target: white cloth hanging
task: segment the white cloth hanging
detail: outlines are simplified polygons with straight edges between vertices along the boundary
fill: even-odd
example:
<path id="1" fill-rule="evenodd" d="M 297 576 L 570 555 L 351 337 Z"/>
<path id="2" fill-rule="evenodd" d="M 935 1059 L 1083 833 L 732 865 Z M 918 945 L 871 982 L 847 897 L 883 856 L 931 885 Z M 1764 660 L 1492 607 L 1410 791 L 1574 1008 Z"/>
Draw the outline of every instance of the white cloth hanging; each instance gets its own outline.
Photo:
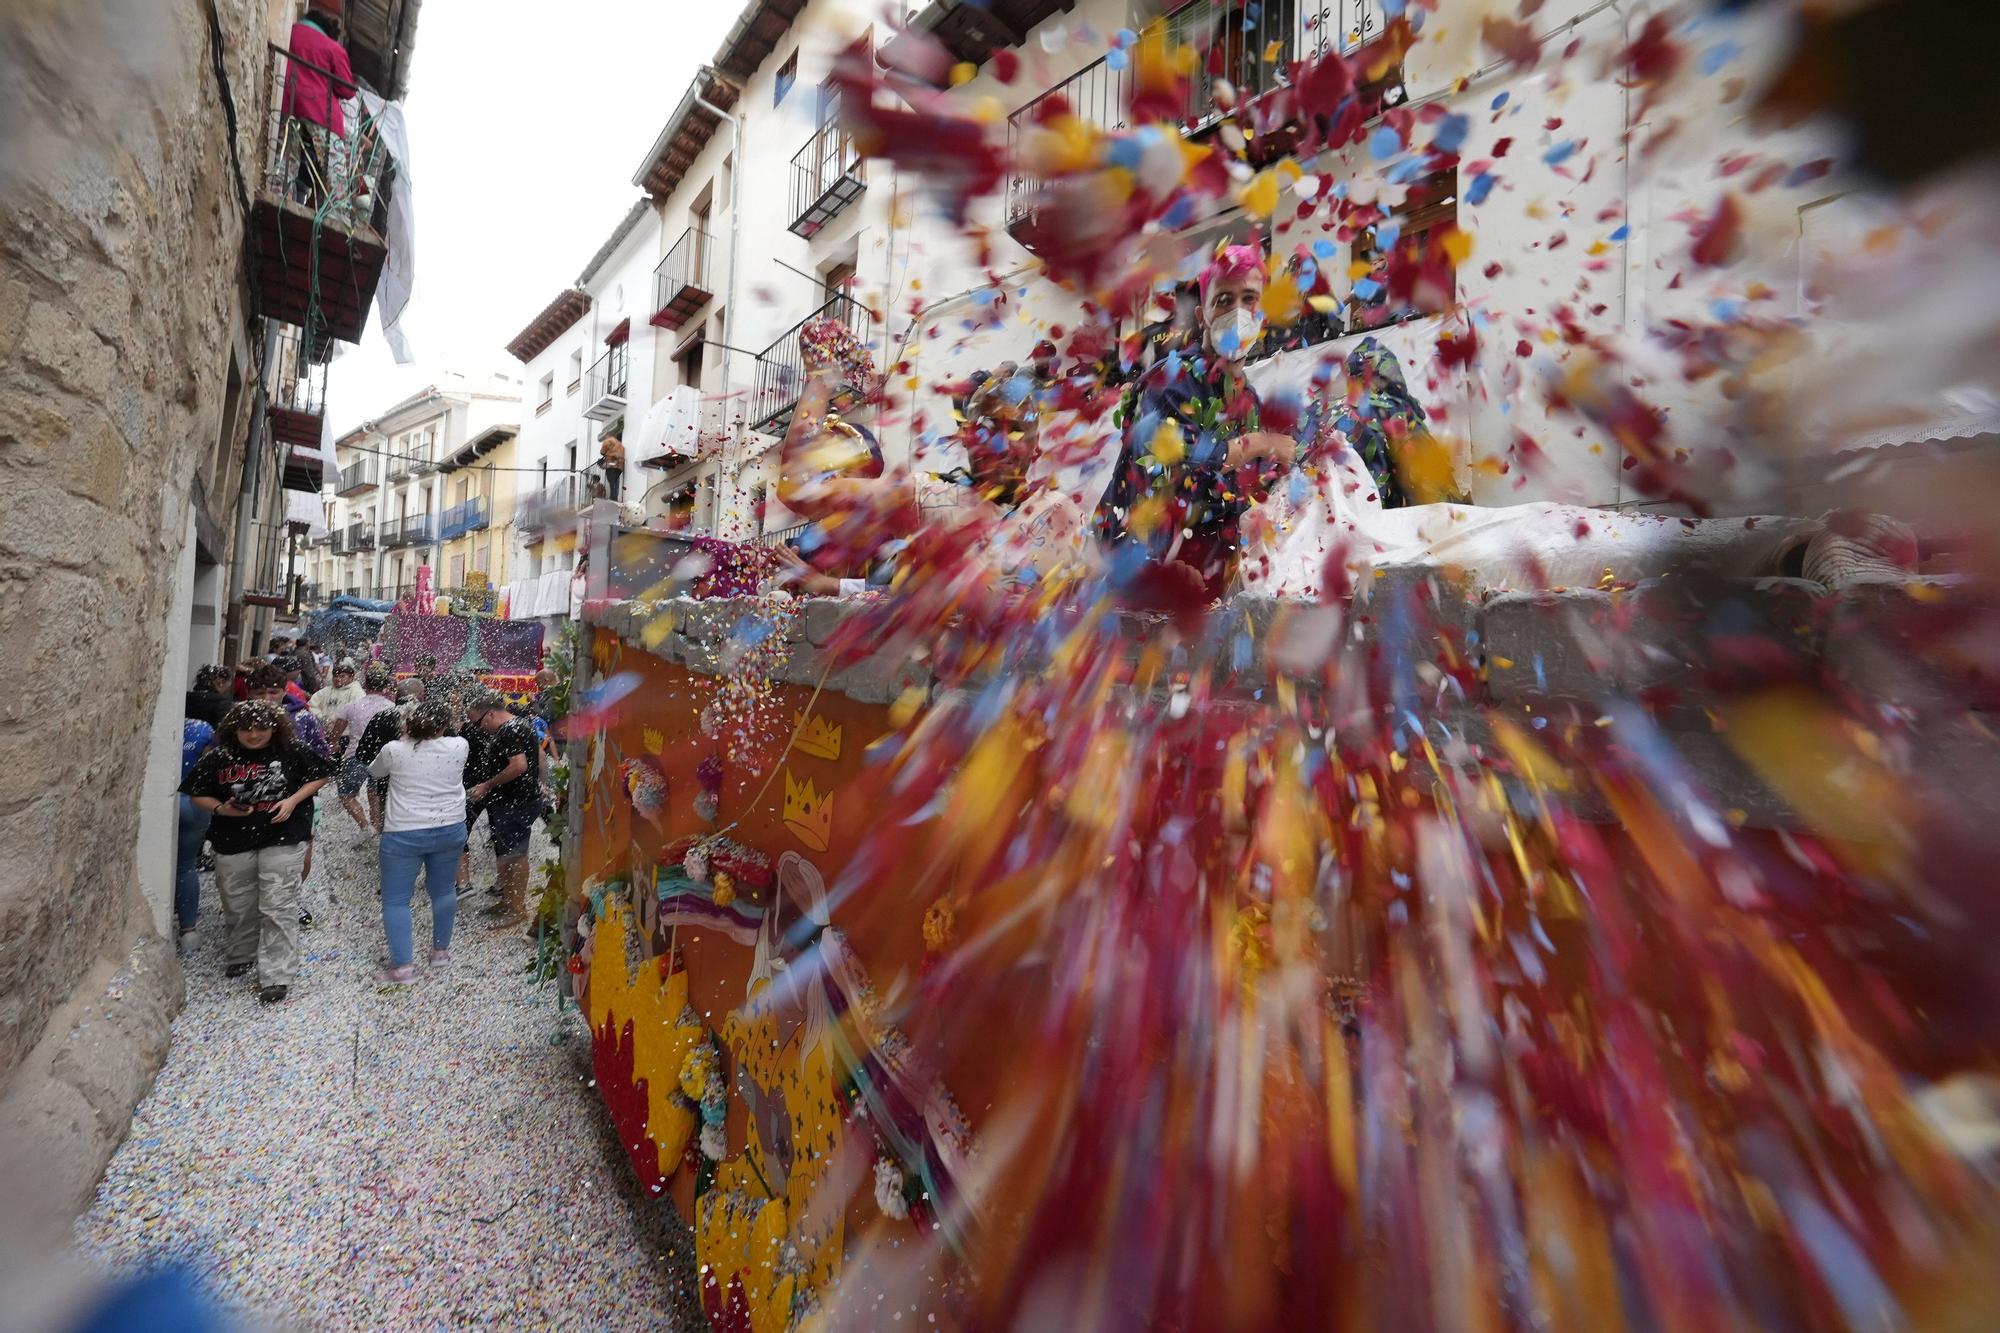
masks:
<path id="1" fill-rule="evenodd" d="M 628 463 L 636 467 L 663 457 L 692 458 L 699 456 L 702 396 L 697 388 L 681 384 L 649 407 L 636 436 L 625 439 Z"/>
<path id="2" fill-rule="evenodd" d="M 415 266 L 414 177 L 410 159 L 406 119 L 402 102 L 388 102 L 364 88 L 359 93 L 384 147 L 396 165 L 396 182 L 388 204 L 388 254 L 377 286 L 376 301 L 381 330 L 397 365 L 413 364 L 415 357 L 401 324 L 413 291 Z"/>

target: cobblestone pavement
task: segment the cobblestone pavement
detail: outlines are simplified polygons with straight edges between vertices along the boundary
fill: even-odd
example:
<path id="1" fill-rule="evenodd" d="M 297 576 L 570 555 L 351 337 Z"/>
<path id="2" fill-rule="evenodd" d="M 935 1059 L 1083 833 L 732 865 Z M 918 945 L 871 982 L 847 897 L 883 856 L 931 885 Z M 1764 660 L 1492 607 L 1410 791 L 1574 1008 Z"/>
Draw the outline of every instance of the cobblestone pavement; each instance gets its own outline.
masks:
<path id="1" fill-rule="evenodd" d="M 588 1033 L 573 1007 L 559 1013 L 552 986 L 533 987 L 527 969 L 533 949 L 519 932 L 492 935 L 476 914 L 485 894 L 461 905 L 452 962 L 399 991 L 379 991 L 372 974 L 386 952 L 375 889 L 374 844 L 328 801 L 308 897 L 318 923 L 304 934 L 304 971 L 284 1005 L 259 1006 L 252 978 L 222 977 L 220 912 L 206 875 L 198 939 L 183 955 L 189 993 L 168 1060 L 76 1233 L 87 1257 L 117 1271 L 183 1261 L 229 1306 L 282 1324 L 332 1330 L 504 1328 L 686 1328 L 686 1293 L 673 1275 L 690 1270 L 689 1243 L 669 1207 L 641 1201 L 588 1083 Z M 418 959 L 429 944 L 428 902 L 420 887 L 414 908 Z M 494 882 L 482 824 L 474 860 L 474 885 Z M 547 853 L 538 829 L 535 864 Z"/>

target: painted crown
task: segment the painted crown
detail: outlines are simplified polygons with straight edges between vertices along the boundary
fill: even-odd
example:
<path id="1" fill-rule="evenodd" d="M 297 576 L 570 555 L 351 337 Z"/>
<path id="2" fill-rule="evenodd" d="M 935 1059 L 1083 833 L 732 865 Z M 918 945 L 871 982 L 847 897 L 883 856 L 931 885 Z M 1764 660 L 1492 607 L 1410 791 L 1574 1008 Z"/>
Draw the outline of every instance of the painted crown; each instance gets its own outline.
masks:
<path id="1" fill-rule="evenodd" d="M 805 755 L 830 760 L 838 760 L 841 751 L 843 730 L 842 726 L 829 724 L 822 715 L 806 718 L 795 712 L 795 723 L 798 729 L 792 748 Z"/>
<path id="2" fill-rule="evenodd" d="M 787 769 L 784 774 L 785 790 L 783 821 L 788 829 L 813 851 L 824 851 L 828 847 L 831 831 L 833 793 L 822 794 L 814 786 L 809 777 L 802 782 L 795 781 Z"/>

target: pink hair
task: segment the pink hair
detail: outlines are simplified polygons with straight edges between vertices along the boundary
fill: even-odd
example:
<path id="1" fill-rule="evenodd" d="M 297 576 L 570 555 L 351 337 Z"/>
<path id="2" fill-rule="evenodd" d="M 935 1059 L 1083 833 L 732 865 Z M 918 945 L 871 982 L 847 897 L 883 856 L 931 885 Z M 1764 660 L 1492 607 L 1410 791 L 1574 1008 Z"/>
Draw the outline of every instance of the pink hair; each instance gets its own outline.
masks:
<path id="1" fill-rule="evenodd" d="M 1234 279 L 1255 276 L 1262 281 L 1264 256 L 1259 246 L 1242 244 L 1225 247 L 1200 273 L 1198 283 L 1202 304 L 1206 306 L 1212 285 L 1219 279 Z"/>

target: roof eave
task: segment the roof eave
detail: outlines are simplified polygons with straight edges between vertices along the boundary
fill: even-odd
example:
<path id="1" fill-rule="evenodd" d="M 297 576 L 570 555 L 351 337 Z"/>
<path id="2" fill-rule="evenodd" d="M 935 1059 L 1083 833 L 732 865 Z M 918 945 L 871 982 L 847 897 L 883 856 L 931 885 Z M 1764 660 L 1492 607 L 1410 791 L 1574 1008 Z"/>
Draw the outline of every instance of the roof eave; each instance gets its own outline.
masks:
<path id="1" fill-rule="evenodd" d="M 592 300 L 589 294 L 576 286 L 564 290 L 537 314 L 504 348 L 524 365 L 536 357 L 591 310 Z"/>
<path id="2" fill-rule="evenodd" d="M 573 285 L 577 288 L 586 288 L 629 237 L 640 221 L 653 207 L 652 200 L 644 195 L 634 201 L 627 213 L 596 253 Z"/>

